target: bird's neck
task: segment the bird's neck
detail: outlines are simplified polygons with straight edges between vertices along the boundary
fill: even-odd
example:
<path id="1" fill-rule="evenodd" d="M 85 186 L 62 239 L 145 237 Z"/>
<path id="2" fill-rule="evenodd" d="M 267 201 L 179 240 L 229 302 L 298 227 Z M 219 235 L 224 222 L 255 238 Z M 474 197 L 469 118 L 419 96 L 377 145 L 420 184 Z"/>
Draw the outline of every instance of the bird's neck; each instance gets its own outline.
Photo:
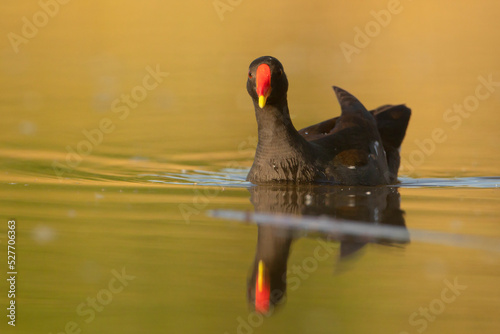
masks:
<path id="1" fill-rule="evenodd" d="M 263 108 L 260 108 L 255 102 L 255 110 L 258 127 L 258 145 L 257 149 L 258 155 L 282 155 L 303 145 L 304 140 L 294 127 L 290 118 L 287 102 L 285 101 L 278 104 L 267 105 Z"/>
<path id="2" fill-rule="evenodd" d="M 252 276 L 250 280 L 252 286 L 254 287 L 257 279 L 258 267 L 260 261 L 264 262 L 270 285 L 273 291 L 279 290 L 283 296 L 286 290 L 287 280 L 286 282 L 287 263 L 290 251 L 292 240 L 289 230 L 278 228 L 271 226 L 259 226 L 258 231 L 258 238 Z M 281 297 L 271 296 L 271 302 L 277 302 Z"/>

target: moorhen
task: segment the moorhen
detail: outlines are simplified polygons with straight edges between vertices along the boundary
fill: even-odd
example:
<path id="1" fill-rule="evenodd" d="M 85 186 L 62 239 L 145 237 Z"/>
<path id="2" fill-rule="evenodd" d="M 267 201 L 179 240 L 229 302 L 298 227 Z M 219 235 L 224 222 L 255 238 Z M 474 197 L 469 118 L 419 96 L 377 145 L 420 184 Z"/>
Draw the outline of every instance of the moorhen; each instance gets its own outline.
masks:
<path id="1" fill-rule="evenodd" d="M 369 112 L 357 98 L 341 88 L 333 87 L 341 108 L 340 116 L 297 131 L 291 122 L 287 100 L 288 81 L 281 63 L 275 57 L 265 56 L 256 59 L 250 64 L 247 83 L 247 90 L 253 100 L 258 127 L 258 142 L 254 162 L 246 180 L 255 184 L 268 183 L 329 183 L 347 185 L 378 185 L 396 183 L 400 161 L 399 150 L 405 134 L 412 111 L 404 105 L 385 105 Z"/>

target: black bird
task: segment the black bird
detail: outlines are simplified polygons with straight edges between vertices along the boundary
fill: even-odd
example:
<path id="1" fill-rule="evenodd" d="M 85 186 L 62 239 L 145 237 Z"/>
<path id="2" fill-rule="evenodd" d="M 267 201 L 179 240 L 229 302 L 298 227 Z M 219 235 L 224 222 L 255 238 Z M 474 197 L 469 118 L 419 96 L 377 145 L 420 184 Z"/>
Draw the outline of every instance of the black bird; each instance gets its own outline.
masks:
<path id="1" fill-rule="evenodd" d="M 404 105 L 385 105 L 369 112 L 357 98 L 341 88 L 333 87 L 341 108 L 340 116 L 297 131 L 291 122 L 287 100 L 288 81 L 282 65 L 275 57 L 265 56 L 256 59 L 250 64 L 247 83 L 247 90 L 253 100 L 258 126 L 258 144 L 253 165 L 246 179 L 254 184 L 269 183 L 329 183 L 347 185 L 376 185 L 396 183 L 400 160 L 399 152 L 411 115 L 411 110 Z"/>

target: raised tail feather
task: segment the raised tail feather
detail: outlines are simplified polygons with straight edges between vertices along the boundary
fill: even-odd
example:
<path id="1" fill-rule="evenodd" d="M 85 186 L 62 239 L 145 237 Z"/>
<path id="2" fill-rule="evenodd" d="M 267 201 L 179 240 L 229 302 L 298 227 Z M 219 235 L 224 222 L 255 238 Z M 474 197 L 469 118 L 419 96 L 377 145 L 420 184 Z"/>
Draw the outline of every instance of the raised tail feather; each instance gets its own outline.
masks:
<path id="1" fill-rule="evenodd" d="M 363 104 L 354 96 L 345 90 L 336 86 L 333 86 L 336 95 L 338 100 L 341 107 L 342 114 L 352 111 L 361 111 L 359 110 L 367 111 Z"/>

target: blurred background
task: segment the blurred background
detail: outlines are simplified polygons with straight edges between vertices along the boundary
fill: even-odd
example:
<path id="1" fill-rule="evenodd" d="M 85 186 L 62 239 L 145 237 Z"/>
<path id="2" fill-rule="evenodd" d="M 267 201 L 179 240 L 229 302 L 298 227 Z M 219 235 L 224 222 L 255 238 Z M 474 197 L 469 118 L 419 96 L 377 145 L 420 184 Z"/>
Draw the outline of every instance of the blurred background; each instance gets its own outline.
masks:
<path id="1" fill-rule="evenodd" d="M 500 33 L 498 16 L 500 4 L 493 0 L 475 4 L 465 1 L 401 1 L 397 7 L 389 1 L 366 1 L 361 5 L 346 1 L 317 2 L 313 3 L 295 2 L 221 1 L 174 2 L 170 1 L 124 2 L 118 5 L 108 1 L 61 4 L 47 0 L 55 15 L 36 15 L 44 8 L 35 0 L 2 5 L 1 76 L 1 142 L 4 153 L 14 150 L 26 157 L 65 157 L 67 144 L 74 148 L 83 139 L 82 130 L 96 128 L 103 117 L 110 117 L 116 124 L 116 129 L 94 148 L 90 159 L 82 162 L 81 168 L 100 156 L 145 157 L 155 160 L 165 160 L 177 153 L 217 152 L 235 149 L 240 141 L 256 134 L 253 107 L 245 89 L 247 67 L 254 58 L 271 54 L 282 61 L 290 81 L 289 98 L 294 124 L 299 128 L 338 115 L 340 111 L 330 86 L 337 85 L 353 93 L 369 108 L 389 103 L 406 103 L 414 112 L 403 148 L 403 157 L 409 160 L 411 151 L 420 150 L 415 141 L 431 138 L 433 128 L 442 128 L 448 138 L 422 160 L 415 155 L 414 172 L 420 176 L 436 173 L 436 164 L 442 174 L 497 174 L 495 163 L 500 144 L 498 127 L 500 94 L 496 91 L 483 101 L 453 130 L 458 120 L 444 121 L 445 111 L 474 93 L 480 76 L 500 82 L 498 41 Z M 122 122 L 111 110 L 112 101 L 141 84 L 148 66 L 170 73 Z M 34 24 L 34 33 L 24 19 Z M 386 26 L 380 25 L 374 16 L 378 16 Z M 359 31 L 371 34 L 359 37 Z M 391 13 L 387 19 L 382 12 Z"/>
<path id="2" fill-rule="evenodd" d="M 4 220 L 14 217 L 20 222 L 20 280 L 19 333 L 61 332 L 67 320 L 79 319 L 74 307 L 106 285 L 115 270 L 128 266 L 139 282 L 124 292 L 122 302 L 83 329 L 85 333 L 161 331 L 236 333 L 238 313 L 247 318 L 244 300 L 246 271 L 251 261 L 256 232 L 249 227 L 228 228 L 225 223 L 215 228 L 202 211 L 215 207 L 251 209 L 246 189 L 203 197 L 203 191 L 180 185 L 154 187 L 144 175 L 199 169 L 213 172 L 228 166 L 247 168 L 252 164 L 257 132 L 253 106 L 246 90 L 247 66 L 258 56 L 273 55 L 283 63 L 290 85 L 288 97 L 293 122 L 298 129 L 340 114 L 331 86 L 336 85 L 348 90 L 371 109 L 384 104 L 405 103 L 413 112 L 402 150 L 402 175 L 417 178 L 498 176 L 500 163 L 500 2 L 492 0 L 479 1 L 451 0 L 288 1 L 238 0 L 151 1 L 90 1 L 24 0 L 0 4 L 0 198 Z M 440 223 L 454 231 L 500 235 L 497 190 L 405 190 L 401 191 L 411 226 L 437 229 Z M 410 290 L 389 288 L 394 282 L 388 279 L 384 293 L 396 297 L 380 308 L 367 306 L 356 314 L 357 304 L 349 304 L 345 315 L 335 303 L 343 332 L 376 331 L 356 320 L 366 315 L 373 325 L 400 311 L 398 321 L 380 325 L 383 332 L 409 330 L 407 316 L 434 297 L 402 304 L 402 310 L 393 311 L 397 294 L 418 295 L 416 281 Z M 453 325 L 455 333 L 472 331 L 479 318 L 485 332 L 492 333 L 500 327 L 498 320 L 485 320 L 484 312 L 498 312 L 498 269 L 490 268 L 477 276 L 469 267 L 469 285 L 478 287 L 480 295 L 457 313 L 446 310 L 464 322 Z M 438 295 L 445 277 L 455 277 L 442 268 L 459 268 L 460 256 L 481 264 L 472 254 L 459 253 L 427 261 L 419 256 L 441 252 L 428 248 L 416 250 L 411 258 L 423 266 L 400 273 L 398 282 L 412 281 L 412 277 L 428 277 L 437 286 L 432 296 Z M 298 307 L 266 328 L 271 331 L 287 328 L 301 332 L 332 332 L 324 325 L 332 319 L 326 301 L 323 309 L 303 314 Z M 178 206 L 184 202 L 194 213 L 188 226 Z M 305 304 L 310 306 L 323 292 L 312 289 L 310 299 L 303 289 Z M 365 280 L 362 274 L 356 279 L 346 277 L 341 286 Z M 321 280 L 328 281 L 331 269 L 324 266 Z M 395 259 L 381 257 L 376 260 L 391 266 Z M 485 256 L 484 261 L 498 265 L 498 257 Z M 195 278 L 206 270 L 211 273 L 209 278 Z M 447 328 L 446 321 L 432 330 Z M 355 298 L 365 299 L 369 289 Z M 352 293 L 339 299 L 351 301 Z M 309 254 L 306 241 L 302 254 Z M 5 232 L 0 237 L 4 246 Z"/>

